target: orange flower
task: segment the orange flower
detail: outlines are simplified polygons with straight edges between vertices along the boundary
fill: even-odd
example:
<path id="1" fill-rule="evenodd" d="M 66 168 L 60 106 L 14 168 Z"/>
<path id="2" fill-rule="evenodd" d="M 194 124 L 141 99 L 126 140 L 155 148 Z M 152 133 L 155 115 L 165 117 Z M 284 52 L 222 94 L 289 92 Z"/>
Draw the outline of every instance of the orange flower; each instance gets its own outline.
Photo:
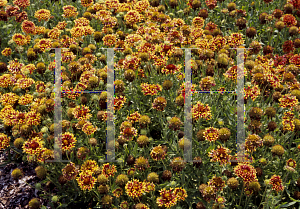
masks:
<path id="1" fill-rule="evenodd" d="M 116 41 L 116 36 L 112 34 L 107 34 L 109 35 L 104 36 L 102 40 L 103 40 L 103 44 L 108 46 L 111 47 L 115 45 Z"/>
<path id="2" fill-rule="evenodd" d="M 27 40 L 25 36 L 21 34 L 17 33 L 13 35 L 12 39 L 17 45 L 22 46 L 27 44 Z"/>

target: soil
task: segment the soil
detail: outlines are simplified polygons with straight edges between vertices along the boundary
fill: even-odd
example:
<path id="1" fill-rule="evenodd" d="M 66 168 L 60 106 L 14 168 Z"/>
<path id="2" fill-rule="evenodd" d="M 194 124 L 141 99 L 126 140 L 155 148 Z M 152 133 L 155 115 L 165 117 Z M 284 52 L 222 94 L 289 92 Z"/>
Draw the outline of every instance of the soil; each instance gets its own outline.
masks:
<path id="1" fill-rule="evenodd" d="M 36 177 L 34 169 L 36 168 L 37 164 L 30 164 L 26 162 L 19 162 L 21 163 L 12 162 L 7 164 L 8 157 L 6 153 L 0 150 L 0 209 L 29 209 L 28 202 L 33 198 L 39 198 L 42 205 L 47 205 L 47 202 L 38 196 L 43 193 L 35 188 L 35 184 L 40 182 L 40 178 Z M 16 167 L 22 170 L 24 174 L 22 178 L 15 180 L 11 177 L 11 173 Z"/>

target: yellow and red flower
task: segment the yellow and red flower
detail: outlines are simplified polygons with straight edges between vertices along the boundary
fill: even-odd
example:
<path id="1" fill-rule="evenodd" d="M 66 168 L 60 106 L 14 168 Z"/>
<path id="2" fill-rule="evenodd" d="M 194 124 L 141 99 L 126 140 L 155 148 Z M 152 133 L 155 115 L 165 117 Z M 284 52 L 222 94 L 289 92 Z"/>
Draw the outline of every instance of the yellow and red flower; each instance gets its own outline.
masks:
<path id="1" fill-rule="evenodd" d="M 206 128 L 203 133 L 203 135 L 207 141 L 212 142 L 216 141 L 219 137 L 219 129 L 212 127 L 208 127 L 210 128 Z"/>
<path id="2" fill-rule="evenodd" d="M 81 172 L 87 172 L 85 171 L 93 173 L 97 170 L 98 170 L 99 167 L 96 161 L 92 160 L 89 160 L 85 161 L 82 165 L 80 169 Z"/>
<path id="3" fill-rule="evenodd" d="M 37 155 L 42 151 L 43 145 L 41 139 L 42 138 L 36 137 L 32 139 L 27 141 L 24 143 L 22 149 L 23 147 L 23 152 L 24 152 L 29 155 Z"/>
<path id="4" fill-rule="evenodd" d="M 223 165 L 230 164 L 231 155 L 230 157 L 229 153 L 231 152 L 230 149 L 223 147 L 218 145 L 217 149 L 214 149 L 210 151 L 209 156 L 209 157 L 213 158 L 210 160 L 213 162 L 218 162 Z"/>
<path id="5" fill-rule="evenodd" d="M 102 174 L 106 175 L 106 177 L 112 176 L 112 178 L 117 171 L 115 165 L 111 165 L 108 163 L 107 163 L 103 165 L 102 168 Z"/>
<path id="6" fill-rule="evenodd" d="M 82 172 L 78 175 L 80 176 L 76 179 L 78 184 L 82 191 L 83 190 L 92 190 L 95 184 L 96 180 L 95 176 L 94 178 L 92 172 Z"/>
<path id="7" fill-rule="evenodd" d="M 210 108 L 211 107 L 207 104 L 205 105 L 199 101 L 198 100 L 197 104 L 192 107 L 192 111 L 191 109 L 193 119 L 197 121 L 200 118 L 207 119 L 205 120 L 210 120 L 212 116 Z"/>
<path id="8" fill-rule="evenodd" d="M 47 21 L 51 18 L 51 14 L 49 10 L 45 9 L 40 9 L 36 11 L 34 15 L 34 17 L 38 19 L 38 21 L 44 20 Z"/>
<path id="9" fill-rule="evenodd" d="M 272 186 L 272 190 L 275 190 L 277 192 L 282 191 L 284 190 L 284 186 L 282 185 L 282 181 L 280 176 L 278 175 L 273 175 L 270 180 L 269 184 L 273 185 Z"/>
<path id="10" fill-rule="evenodd" d="M 157 198 L 156 202 L 160 207 L 165 206 L 163 207 L 169 208 L 177 204 L 178 197 L 177 197 L 175 193 L 174 195 L 173 188 L 171 188 L 168 190 L 167 190 L 164 188 L 160 190 L 160 197 Z"/>
<path id="11" fill-rule="evenodd" d="M 0 133 L 0 151 L 1 149 L 5 149 L 5 148 L 9 147 L 10 137 L 9 137 L 3 133 Z"/>
<path id="12" fill-rule="evenodd" d="M 62 134 L 62 138 L 61 142 L 63 152 L 64 151 L 68 151 L 75 147 L 76 141 L 76 136 L 75 138 L 74 134 L 67 132 L 66 132 Z M 58 144 L 58 141 L 57 142 Z"/>
<path id="13" fill-rule="evenodd" d="M 184 200 L 188 197 L 186 190 L 184 188 L 180 187 L 181 188 L 175 188 L 173 192 L 177 198 L 177 200 L 185 201 Z"/>
<path id="14" fill-rule="evenodd" d="M 256 174 L 256 170 L 252 165 L 244 163 L 239 163 L 234 169 L 235 174 L 239 177 L 243 179 L 244 180 L 242 181 L 249 182 L 253 181 L 257 179 Z"/>
<path id="15" fill-rule="evenodd" d="M 144 182 L 140 182 L 139 180 L 133 179 L 132 181 L 128 181 L 125 186 L 125 190 L 127 195 L 133 198 L 142 196 L 145 191 L 145 187 Z"/>

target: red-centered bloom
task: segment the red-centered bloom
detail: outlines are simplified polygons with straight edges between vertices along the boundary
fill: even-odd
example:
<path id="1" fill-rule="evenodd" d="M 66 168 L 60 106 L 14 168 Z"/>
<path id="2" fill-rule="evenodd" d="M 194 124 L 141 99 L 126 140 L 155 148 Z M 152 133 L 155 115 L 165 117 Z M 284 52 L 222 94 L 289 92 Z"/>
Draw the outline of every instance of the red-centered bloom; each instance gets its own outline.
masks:
<path id="1" fill-rule="evenodd" d="M 12 39 L 17 45 L 22 46 L 27 44 L 27 40 L 25 36 L 21 34 L 17 33 L 13 35 Z"/>
<path id="2" fill-rule="evenodd" d="M 284 186 L 282 185 L 282 181 L 280 176 L 276 175 L 273 175 L 270 180 L 270 183 L 268 183 L 272 185 L 272 190 L 273 190 L 277 191 L 275 192 L 282 191 L 284 190 Z"/>
<path id="3" fill-rule="evenodd" d="M 149 95 L 154 96 L 152 95 L 157 95 L 159 91 L 162 91 L 162 89 L 161 85 L 157 84 L 153 84 L 143 83 L 141 85 L 142 91 L 144 94 L 145 95 Z"/>
<path id="4" fill-rule="evenodd" d="M 133 179 L 132 181 L 128 181 L 125 186 L 125 190 L 127 195 L 133 198 L 142 196 L 145 191 L 145 187 L 144 182 L 140 182 L 139 180 Z"/>
<path id="5" fill-rule="evenodd" d="M 124 62 L 123 60 L 124 69 L 128 69 L 137 70 L 140 64 L 141 60 L 141 59 L 135 56 L 126 56 Z"/>
<path id="6" fill-rule="evenodd" d="M 115 176 L 114 175 L 117 171 L 115 165 L 111 165 L 108 163 L 107 163 L 103 165 L 102 168 L 102 174 L 106 175 L 107 177 L 111 176 Z"/>
<path id="7" fill-rule="evenodd" d="M 279 99 L 280 104 L 278 104 L 282 107 L 290 108 L 296 106 L 298 103 L 298 99 L 296 97 L 289 94 L 284 95 L 282 98 Z"/>
<path id="8" fill-rule="evenodd" d="M 197 121 L 200 118 L 207 119 L 205 120 L 210 120 L 212 116 L 210 108 L 211 107 L 207 104 L 205 105 L 199 101 L 198 100 L 197 104 L 192 107 L 192 115 L 193 119 Z"/>
<path id="9" fill-rule="evenodd" d="M 74 163 L 72 162 L 71 162 L 65 166 L 62 170 L 63 177 L 67 180 L 69 181 L 72 180 L 76 179 L 77 176 L 79 172 Z"/>
<path id="10" fill-rule="evenodd" d="M 166 153 L 162 146 L 160 145 L 154 147 L 153 148 L 150 153 L 151 156 L 154 161 L 156 161 L 161 160 L 165 158 Z"/>
<path id="11" fill-rule="evenodd" d="M 9 147 L 10 137 L 9 137 L 3 133 L 0 133 L 0 151 L 1 149 L 5 149 L 5 148 Z"/>
<path id="12" fill-rule="evenodd" d="M 32 21 L 26 20 L 25 19 L 22 23 L 21 27 L 23 32 L 29 34 L 35 34 L 36 30 L 36 26 L 35 25 Z"/>
<path id="13" fill-rule="evenodd" d="M 45 51 L 45 50 L 50 48 L 52 47 L 52 43 L 51 39 L 43 39 L 45 38 L 39 40 L 41 41 L 38 42 L 38 46 L 44 53 Z"/>
<path id="14" fill-rule="evenodd" d="M 62 134 L 62 138 L 61 142 L 62 148 L 63 151 L 67 151 L 70 150 L 75 147 L 76 141 L 76 137 L 74 137 L 74 135 L 72 133 L 66 132 Z M 57 142 L 59 145 L 58 141 Z"/>
<path id="15" fill-rule="evenodd" d="M 252 165 L 243 163 L 239 163 L 234 169 L 235 174 L 239 177 L 243 179 L 245 182 L 249 182 L 253 181 L 257 179 L 256 175 L 256 171 L 254 167 Z"/>
<path id="16" fill-rule="evenodd" d="M 173 64 L 168 64 L 166 67 L 161 70 L 162 73 L 169 74 L 175 74 L 175 73 L 180 71 L 181 67 L 180 65 L 177 66 Z"/>
<path id="17" fill-rule="evenodd" d="M 89 107 L 88 107 L 84 105 L 80 106 L 75 107 L 75 108 L 72 113 L 73 113 L 74 117 L 79 120 L 88 120 L 92 115 L 89 113 L 90 111 Z"/>
<path id="18" fill-rule="evenodd" d="M 223 165 L 223 164 L 227 165 L 225 164 L 230 164 L 231 155 L 230 157 L 229 153 L 231 152 L 230 149 L 223 147 L 218 145 L 218 148 L 216 149 L 211 150 L 210 154 L 209 152 L 209 157 L 213 158 L 210 160 L 213 162 L 218 162 Z"/>
<path id="19" fill-rule="evenodd" d="M 210 128 L 206 128 L 203 133 L 204 136 L 206 140 L 212 142 L 216 141 L 219 137 L 219 129 L 212 127 L 208 127 Z"/>
<path id="20" fill-rule="evenodd" d="M 284 14 L 286 15 L 282 15 L 284 16 L 281 18 L 283 22 L 284 22 L 287 27 L 289 27 L 297 25 L 297 19 L 291 14 Z"/>
<path id="21" fill-rule="evenodd" d="M 184 201 L 188 196 L 186 190 L 184 188 L 180 187 L 181 188 L 175 188 L 173 192 L 177 198 L 177 200 L 181 201 L 180 200 Z"/>
<path id="22" fill-rule="evenodd" d="M 163 206 L 167 208 L 169 208 L 175 205 L 176 205 L 178 199 L 177 197 L 172 190 L 174 190 L 171 188 L 168 190 L 167 191 L 164 187 L 161 191 L 160 189 L 160 197 L 157 198 L 156 202 L 160 207 Z"/>
<path id="23" fill-rule="evenodd" d="M 43 147 L 42 142 L 41 144 L 41 139 L 38 137 L 36 137 L 32 139 L 28 141 L 27 141 L 24 143 L 22 149 L 23 147 L 23 152 L 27 153 L 25 154 L 34 155 L 38 155 L 41 151 Z"/>
<path id="24" fill-rule="evenodd" d="M 96 161 L 92 160 L 89 160 L 85 161 L 82 165 L 80 169 L 81 172 L 88 172 L 86 171 L 93 173 L 99 168 L 99 167 Z"/>
<path id="25" fill-rule="evenodd" d="M 76 179 L 78 184 L 82 191 L 83 190 L 92 190 L 95 184 L 96 180 L 96 179 L 91 172 L 82 172 L 78 175 L 80 176 Z"/>

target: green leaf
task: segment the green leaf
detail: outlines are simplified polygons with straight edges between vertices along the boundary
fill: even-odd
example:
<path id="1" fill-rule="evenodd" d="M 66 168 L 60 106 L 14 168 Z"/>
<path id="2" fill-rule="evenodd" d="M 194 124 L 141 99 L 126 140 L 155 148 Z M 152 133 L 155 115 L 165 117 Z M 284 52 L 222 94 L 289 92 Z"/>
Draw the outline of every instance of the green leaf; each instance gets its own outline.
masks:
<path id="1" fill-rule="evenodd" d="M 297 203 L 298 202 L 291 202 L 287 204 L 284 203 L 284 205 L 281 205 L 280 208 L 283 208 L 291 206 Z"/>

